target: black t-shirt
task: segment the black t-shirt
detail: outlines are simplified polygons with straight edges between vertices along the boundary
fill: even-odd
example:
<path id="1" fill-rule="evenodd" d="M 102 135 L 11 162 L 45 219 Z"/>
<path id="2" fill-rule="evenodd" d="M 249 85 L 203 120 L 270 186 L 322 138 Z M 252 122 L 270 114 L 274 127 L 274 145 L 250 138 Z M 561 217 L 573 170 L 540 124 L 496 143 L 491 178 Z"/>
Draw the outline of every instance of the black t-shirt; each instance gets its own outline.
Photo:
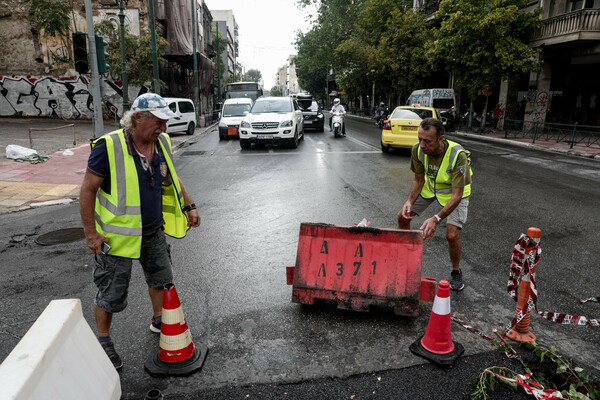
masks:
<path id="1" fill-rule="evenodd" d="M 133 155 L 138 177 L 140 192 L 140 199 L 142 223 L 142 230 L 143 234 L 152 233 L 164 225 L 164 221 L 162 215 L 162 184 L 168 172 L 168 168 L 160 147 L 157 142 L 153 158 L 149 169 L 144 169 L 140 156 L 131 144 L 131 138 L 129 133 L 126 133 L 126 139 L 129 154 Z M 87 170 L 94 175 L 104 178 L 101 187 L 106 193 L 111 193 L 110 180 L 110 170 L 108 157 L 105 140 L 98 140 L 89 155 Z"/>

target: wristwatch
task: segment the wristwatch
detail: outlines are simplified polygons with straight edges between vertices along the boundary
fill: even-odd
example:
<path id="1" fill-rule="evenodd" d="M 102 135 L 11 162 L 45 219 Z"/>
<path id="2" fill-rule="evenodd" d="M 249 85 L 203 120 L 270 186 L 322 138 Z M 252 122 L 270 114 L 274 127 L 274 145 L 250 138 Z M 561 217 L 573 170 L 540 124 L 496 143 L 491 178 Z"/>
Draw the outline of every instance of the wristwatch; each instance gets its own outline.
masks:
<path id="1" fill-rule="evenodd" d="M 188 212 L 192 210 L 197 209 L 195 203 L 191 203 L 191 204 L 184 206 L 182 209 L 183 212 Z"/>
<path id="2" fill-rule="evenodd" d="M 438 223 L 443 219 L 441 218 L 440 218 L 436 213 L 434 216 L 436 219 Z"/>

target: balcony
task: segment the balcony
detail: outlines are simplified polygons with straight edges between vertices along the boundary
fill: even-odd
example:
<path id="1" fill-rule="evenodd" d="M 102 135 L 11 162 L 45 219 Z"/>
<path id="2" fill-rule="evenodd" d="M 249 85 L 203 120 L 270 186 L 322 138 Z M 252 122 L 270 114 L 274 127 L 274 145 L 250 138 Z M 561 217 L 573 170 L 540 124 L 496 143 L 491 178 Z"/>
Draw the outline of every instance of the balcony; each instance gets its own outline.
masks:
<path id="1" fill-rule="evenodd" d="M 600 40 L 600 9 L 583 9 L 576 11 L 550 18 L 543 21 L 542 27 L 535 31 L 530 38 L 529 44 L 534 48 L 543 44 L 547 46 L 566 43 L 570 43 L 578 41 Z"/>

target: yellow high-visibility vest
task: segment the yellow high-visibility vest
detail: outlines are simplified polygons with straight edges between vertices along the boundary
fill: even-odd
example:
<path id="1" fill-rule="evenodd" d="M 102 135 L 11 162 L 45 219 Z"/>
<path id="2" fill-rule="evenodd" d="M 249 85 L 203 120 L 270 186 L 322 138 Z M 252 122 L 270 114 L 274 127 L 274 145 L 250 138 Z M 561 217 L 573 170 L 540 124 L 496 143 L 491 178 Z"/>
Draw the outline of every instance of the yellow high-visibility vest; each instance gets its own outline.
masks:
<path id="1" fill-rule="evenodd" d="M 443 206 L 447 204 L 451 197 L 452 191 L 452 169 L 454 168 L 460 152 L 466 152 L 468 159 L 467 169 L 468 167 L 471 175 L 473 174 L 469 157 L 470 153 L 459 144 L 453 141 L 447 140 L 448 146 L 438 170 L 437 176 L 432 179 L 427 173 L 429 156 L 422 151 L 420 145 L 418 148 L 418 158 L 423 164 L 425 168 L 425 182 L 420 194 L 424 198 L 428 199 L 436 197 L 439 203 Z M 471 192 L 471 184 L 467 184 L 464 189 L 462 198 L 468 197 Z"/>
<path id="2" fill-rule="evenodd" d="M 142 230 L 141 207 L 138 175 L 133 156 L 129 154 L 124 133 L 122 129 L 104 135 L 93 142 L 92 147 L 100 140 L 105 140 L 110 168 L 110 193 L 106 193 L 101 187 L 96 194 L 95 211 L 95 222 L 97 231 L 108 238 L 111 246 L 110 255 L 131 258 L 139 258 L 142 238 Z M 172 181 L 170 185 L 162 187 L 162 209 L 165 233 L 176 238 L 181 238 L 185 236 L 188 229 L 186 216 L 182 209 L 184 201 L 179 182 L 172 160 L 172 148 L 169 136 L 165 133 L 161 133 L 159 141 Z"/>

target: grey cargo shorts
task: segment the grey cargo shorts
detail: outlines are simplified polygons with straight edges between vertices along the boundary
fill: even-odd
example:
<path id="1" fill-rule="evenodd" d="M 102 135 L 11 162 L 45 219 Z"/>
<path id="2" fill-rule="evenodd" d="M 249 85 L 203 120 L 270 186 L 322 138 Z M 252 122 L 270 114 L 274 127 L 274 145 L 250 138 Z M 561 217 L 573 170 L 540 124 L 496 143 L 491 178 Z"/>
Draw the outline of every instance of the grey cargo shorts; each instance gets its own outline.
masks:
<path id="1" fill-rule="evenodd" d="M 94 303 L 102 310 L 113 313 L 120 312 L 126 308 L 128 291 L 131 275 L 133 259 L 101 254 L 103 255 L 95 255 L 95 264 L 93 270 L 93 279 L 98 289 Z M 139 261 L 143 269 L 148 287 L 153 289 L 162 290 L 167 283 L 172 283 L 173 279 L 170 246 L 167 242 L 163 229 L 158 229 L 155 233 L 143 236 Z"/>

